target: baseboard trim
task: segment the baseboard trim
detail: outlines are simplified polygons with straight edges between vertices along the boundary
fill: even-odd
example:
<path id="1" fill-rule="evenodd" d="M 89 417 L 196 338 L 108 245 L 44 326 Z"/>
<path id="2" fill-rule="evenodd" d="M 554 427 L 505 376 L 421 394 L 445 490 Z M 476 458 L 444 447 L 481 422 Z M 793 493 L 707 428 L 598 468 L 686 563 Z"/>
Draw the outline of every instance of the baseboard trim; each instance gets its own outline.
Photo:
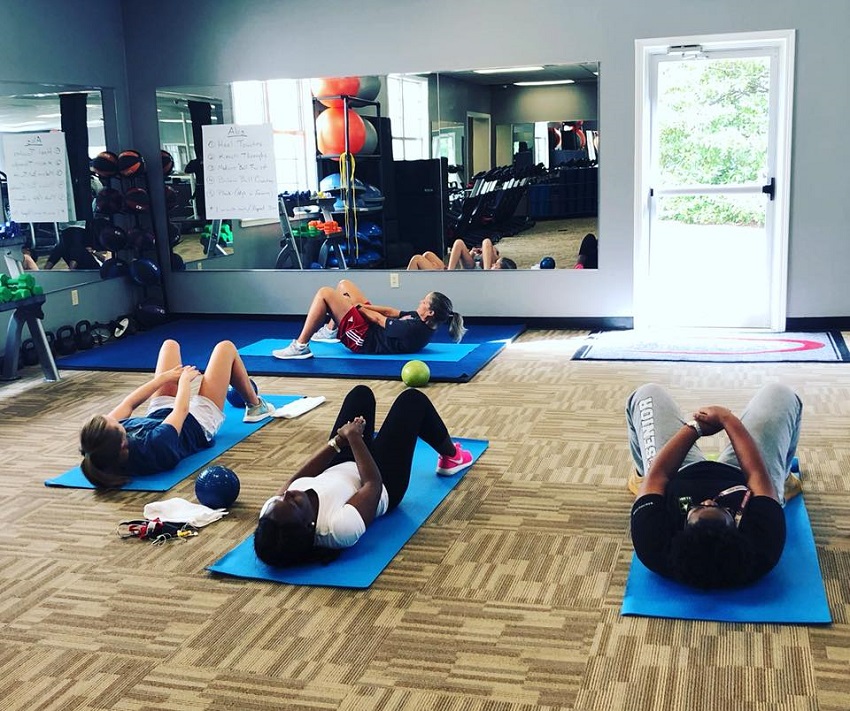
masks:
<path id="1" fill-rule="evenodd" d="M 850 317 L 846 316 L 842 317 L 836 316 L 834 317 L 806 317 L 786 318 L 786 325 L 785 330 L 790 332 L 795 331 L 826 331 L 831 330 L 850 331 Z"/>

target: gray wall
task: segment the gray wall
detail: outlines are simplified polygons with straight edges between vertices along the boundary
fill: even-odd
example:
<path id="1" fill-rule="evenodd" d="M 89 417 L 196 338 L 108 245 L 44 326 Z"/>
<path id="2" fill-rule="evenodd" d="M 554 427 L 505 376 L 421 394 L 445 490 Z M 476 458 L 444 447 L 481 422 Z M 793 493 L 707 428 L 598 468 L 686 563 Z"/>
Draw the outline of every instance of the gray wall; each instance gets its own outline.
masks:
<path id="1" fill-rule="evenodd" d="M 491 93 L 488 87 L 475 85 L 445 76 L 438 76 L 435 81 L 430 82 L 429 86 L 432 96 L 428 97 L 433 104 L 430 108 L 432 116 L 443 122 L 454 122 L 466 125 L 468 111 L 490 114 L 492 110 L 491 99 Z M 436 85 L 436 96 L 433 96 L 434 92 L 433 85 Z"/>
<path id="2" fill-rule="evenodd" d="M 520 23 L 515 2 L 493 0 L 483 12 L 481 3 L 452 0 L 417 0 L 401 3 L 371 0 L 351 4 L 339 3 L 319 20 L 315 3 L 304 0 L 215 3 L 187 0 L 178 3 L 158 1 L 125 4 L 129 80 L 135 137 L 145 152 L 157 150 L 153 96 L 156 86 L 224 83 L 235 80 L 441 70 L 534 63 L 600 62 L 599 120 L 605 155 L 600 174 L 600 270 L 592 271 L 522 272 L 499 274 L 498 290 L 492 288 L 493 274 L 403 274 L 400 290 L 390 290 L 386 273 L 357 273 L 358 279 L 375 300 L 400 303 L 435 287 L 451 295 L 461 313 L 477 315 L 632 317 L 634 217 L 634 39 L 788 28 L 798 29 L 788 308 L 788 317 L 840 316 L 850 313 L 850 290 L 839 288 L 838 276 L 850 262 L 850 241 L 847 237 L 850 150 L 841 119 L 850 109 L 850 85 L 847 81 L 846 31 L 850 24 L 850 3 L 839 0 L 817 0 L 804 4 L 791 0 L 677 0 L 598 0 L 582 8 L 579 21 L 565 17 L 561 0 L 539 0 L 523 10 Z M 233 310 L 304 313 L 316 275 L 282 273 L 245 276 L 245 288 L 231 289 Z M 177 290 L 171 301 L 184 311 L 205 310 L 203 296 L 219 276 L 205 272 L 203 283 L 176 275 L 168 285 Z M 317 21 L 328 37 L 351 37 L 352 41 L 316 41 Z"/>
<path id="3" fill-rule="evenodd" d="M 356 272 L 357 279 L 376 301 L 407 304 L 433 288 L 447 292 L 462 313 L 473 315 L 572 317 L 630 317 L 632 313 L 634 218 L 634 39 L 791 28 L 797 30 L 796 93 L 789 260 L 788 317 L 839 317 L 850 313 L 850 293 L 839 278 L 850 263 L 848 180 L 849 148 L 841 118 L 850 114 L 850 85 L 847 81 L 846 32 L 850 24 L 850 3 L 839 0 L 752 0 L 744 4 L 736 0 L 598 0 L 583 8 L 579 22 L 566 18 L 561 0 L 539 0 L 522 10 L 520 22 L 516 3 L 494 0 L 482 12 L 481 3 L 455 0 L 412 0 L 402 3 L 373 0 L 337 4 L 326 14 L 311 0 L 216 2 L 198 0 L 123 2 L 129 105 L 133 142 L 150 160 L 158 155 L 155 89 L 163 86 L 220 84 L 236 80 L 428 71 L 534 63 L 600 62 L 599 118 L 605 156 L 600 175 L 600 244 L 602 268 L 597 271 L 520 272 L 500 274 L 402 274 L 400 289 L 390 289 L 386 272 Z M 17 40 L 0 48 L 0 79 L 94 84 L 121 80 L 121 29 L 112 0 L 55 3 L 39 0 L 0 11 L 5 34 Z M 229 311 L 265 313 L 303 313 L 314 288 L 331 275 L 284 272 L 213 273 L 173 274 L 168 281 L 171 305 L 184 312 L 222 310 L 221 304 L 210 304 L 209 293 L 230 294 Z M 163 193 L 154 187 L 152 198 L 164 230 Z M 96 29 L 99 41 L 85 41 L 85 52 L 70 37 L 91 37 Z"/>
<path id="4" fill-rule="evenodd" d="M 511 87 L 491 89 L 491 111 L 494 124 L 502 124 L 545 121 L 584 120 L 596 120 L 598 110 L 598 91 L 595 85 L 578 84 L 573 86 L 543 87 Z"/>
<path id="5" fill-rule="evenodd" d="M 122 149 L 128 147 L 130 136 L 126 87 L 123 21 L 120 4 L 112 0 L 28 0 L 24 2 L 0 0 L 0 24 L 4 39 L 0 44 L 0 81 L 99 87 L 114 91 L 105 92 L 104 113 L 111 113 L 107 134 L 110 148 Z M 133 302 L 133 292 L 124 280 L 79 282 L 92 276 L 90 272 L 71 276 L 35 273 L 36 277 L 48 293 L 43 326 L 49 330 L 84 319 L 109 320 L 129 310 Z M 0 338 L 4 344 L 9 312 L 0 313 Z M 73 282 L 78 292 L 79 305 L 71 306 L 70 289 Z M 24 338 L 30 335 L 24 328 Z"/>

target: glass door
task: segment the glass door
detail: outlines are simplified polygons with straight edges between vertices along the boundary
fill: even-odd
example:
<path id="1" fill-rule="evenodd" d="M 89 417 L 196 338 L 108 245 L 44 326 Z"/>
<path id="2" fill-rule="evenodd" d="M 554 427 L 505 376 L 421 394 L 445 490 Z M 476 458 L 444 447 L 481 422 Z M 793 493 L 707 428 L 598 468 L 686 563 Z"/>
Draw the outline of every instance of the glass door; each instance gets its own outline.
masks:
<path id="1" fill-rule="evenodd" d="M 691 44 L 689 53 L 671 49 L 650 56 L 648 83 L 649 131 L 648 202 L 644 274 L 639 275 L 641 325 L 671 328 L 777 328 L 777 298 L 784 298 L 785 247 L 776 213 L 777 176 L 777 153 L 779 51 L 774 47 L 713 50 Z"/>

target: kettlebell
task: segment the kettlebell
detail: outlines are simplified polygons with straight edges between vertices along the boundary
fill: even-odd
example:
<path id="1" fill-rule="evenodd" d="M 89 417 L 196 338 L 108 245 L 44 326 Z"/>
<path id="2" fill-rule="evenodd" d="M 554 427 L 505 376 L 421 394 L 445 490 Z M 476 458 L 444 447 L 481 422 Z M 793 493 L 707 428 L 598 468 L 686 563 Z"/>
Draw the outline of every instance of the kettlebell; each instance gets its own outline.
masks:
<path id="1" fill-rule="evenodd" d="M 81 320 L 76 324 L 75 331 L 75 339 L 76 345 L 79 350 L 86 350 L 91 349 L 96 344 L 92 332 L 92 327 L 90 322 L 86 320 Z"/>
<path id="2" fill-rule="evenodd" d="M 77 349 L 75 338 L 75 331 L 73 327 L 68 324 L 57 329 L 55 344 L 56 353 L 63 356 L 73 354 Z"/>
<path id="3" fill-rule="evenodd" d="M 38 364 L 39 358 L 37 350 L 33 339 L 30 338 L 23 341 L 20 351 L 20 360 L 22 365 L 26 366 L 30 366 Z"/>

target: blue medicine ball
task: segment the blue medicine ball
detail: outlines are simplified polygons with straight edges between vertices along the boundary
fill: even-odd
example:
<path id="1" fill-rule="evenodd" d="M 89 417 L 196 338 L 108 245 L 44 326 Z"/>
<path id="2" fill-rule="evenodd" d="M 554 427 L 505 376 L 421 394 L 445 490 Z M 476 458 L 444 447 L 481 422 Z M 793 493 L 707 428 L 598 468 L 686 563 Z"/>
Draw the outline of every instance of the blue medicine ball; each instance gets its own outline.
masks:
<path id="1" fill-rule="evenodd" d="M 244 408 L 246 404 L 242 395 L 230 385 L 228 388 L 226 397 L 228 402 L 235 407 L 240 408 Z M 255 393 L 258 393 L 258 387 L 255 381 L 251 379 L 250 381 Z"/>
<path id="2" fill-rule="evenodd" d="M 548 256 L 541 259 L 540 264 L 540 269 L 555 269 L 555 261 L 552 257 Z"/>
<path id="3" fill-rule="evenodd" d="M 201 504 L 214 509 L 229 508 L 237 499 L 240 489 L 240 482 L 234 471 L 222 465 L 214 465 L 207 467 L 198 474 L 195 483 L 195 496 Z"/>

